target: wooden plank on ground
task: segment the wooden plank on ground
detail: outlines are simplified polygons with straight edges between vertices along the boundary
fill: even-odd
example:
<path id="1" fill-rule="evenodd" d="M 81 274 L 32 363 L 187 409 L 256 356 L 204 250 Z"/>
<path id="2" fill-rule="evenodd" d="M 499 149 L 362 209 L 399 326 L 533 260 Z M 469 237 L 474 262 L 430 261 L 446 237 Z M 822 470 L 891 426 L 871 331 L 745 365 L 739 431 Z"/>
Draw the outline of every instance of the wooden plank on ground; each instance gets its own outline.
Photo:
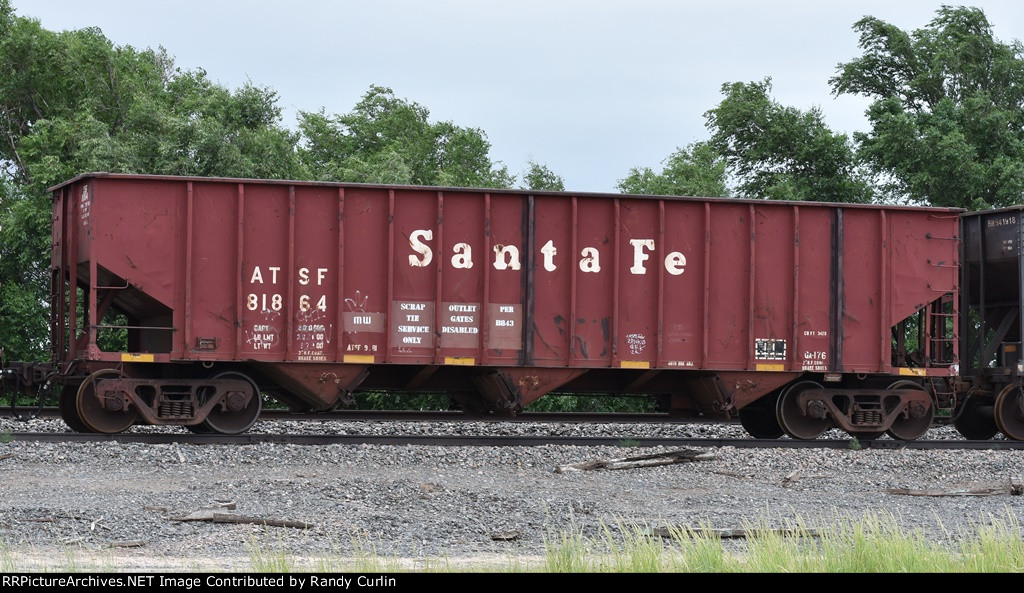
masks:
<path id="1" fill-rule="evenodd" d="M 274 519 L 270 518 L 256 517 L 227 513 L 218 512 L 214 509 L 202 509 L 185 516 L 173 517 L 172 520 L 179 521 L 202 521 L 218 523 L 252 524 L 283 527 L 287 527 L 305 529 L 313 527 L 313 524 L 299 521 Z"/>
<path id="2" fill-rule="evenodd" d="M 599 460 L 556 466 L 555 473 L 563 473 L 575 471 L 589 471 L 605 469 L 609 470 L 630 469 L 666 465 L 694 461 L 704 461 L 714 459 L 715 454 L 691 449 L 679 450 L 640 456 L 621 458 Z"/>
<path id="3" fill-rule="evenodd" d="M 886 493 L 901 495 L 931 497 L 954 496 L 983 496 L 1006 495 L 1019 495 L 1024 494 L 1024 484 L 1018 479 L 1012 479 L 1007 483 L 969 488 L 947 489 L 915 489 L 899 488 L 887 489 Z"/>

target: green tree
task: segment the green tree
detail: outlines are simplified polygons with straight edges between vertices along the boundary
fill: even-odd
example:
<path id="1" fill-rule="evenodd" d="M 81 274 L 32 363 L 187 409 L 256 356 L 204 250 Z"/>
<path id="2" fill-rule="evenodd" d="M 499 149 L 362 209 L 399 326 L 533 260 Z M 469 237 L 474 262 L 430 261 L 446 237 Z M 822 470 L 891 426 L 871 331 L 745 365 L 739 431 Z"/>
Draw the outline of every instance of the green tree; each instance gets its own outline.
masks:
<path id="1" fill-rule="evenodd" d="M 661 195 L 714 197 L 727 197 L 729 193 L 727 184 L 726 161 L 713 147 L 704 142 L 697 142 L 683 148 L 679 148 L 663 161 L 664 167 L 660 174 L 647 167 L 630 169 L 626 178 L 619 180 L 617 187 L 622 193 Z"/>
<path id="2" fill-rule="evenodd" d="M 855 23 L 863 56 L 838 66 L 838 74 L 830 80 L 834 94 L 860 94 L 873 100 L 867 112 L 872 131 L 855 134 L 862 158 L 879 173 L 893 179 L 884 187 L 886 196 L 926 202 L 934 205 L 980 209 L 1021 203 L 1024 198 L 1024 57 L 1019 40 L 1009 44 L 995 40 L 989 22 L 980 8 L 942 6 L 927 27 L 909 33 L 871 16 Z"/>
<path id="3" fill-rule="evenodd" d="M 523 174 L 520 188 L 535 191 L 565 191 L 564 179 L 555 173 L 545 165 L 537 163 L 529 159 L 527 169 Z"/>
<path id="4" fill-rule="evenodd" d="M 36 19 L 17 17 L 6 0 L 0 0 L 0 202 L 0 327 L 7 359 L 38 360 L 46 356 L 48 328 L 50 229 L 50 202 L 46 188 L 85 172 L 100 171 L 129 173 L 291 178 L 304 176 L 295 149 L 298 136 L 281 125 L 274 92 L 248 84 L 234 92 L 210 82 L 202 70 L 185 72 L 175 68 L 166 52 L 115 46 L 99 29 L 91 28 L 56 33 L 42 28 Z"/>
<path id="5" fill-rule="evenodd" d="M 50 243 L 44 243 L 39 229 L 50 229 L 50 217 L 48 213 L 20 195 L 20 189 L 7 178 L 0 182 L 0 283 L 0 349 L 5 360 L 45 360 L 48 347 L 48 316 L 46 306 L 49 276 L 48 267 L 40 254 Z"/>
<path id="6" fill-rule="evenodd" d="M 706 124 L 712 135 L 708 144 L 726 159 L 730 172 L 737 179 L 737 192 L 741 197 L 842 202 L 866 202 L 872 197 L 870 185 L 858 169 L 853 142 L 845 135 L 833 133 L 824 122 L 820 109 L 815 107 L 805 112 L 779 104 L 770 98 L 771 79 L 767 78 L 760 82 L 724 84 L 721 89 L 725 97 L 719 105 L 705 114 Z"/>
<path id="7" fill-rule="evenodd" d="M 329 116 L 322 110 L 318 112 L 300 112 L 298 124 L 302 137 L 299 155 L 304 166 L 315 179 L 332 181 L 473 187 L 511 187 L 515 180 L 505 166 L 494 162 L 489 157 L 490 145 L 483 131 L 473 128 L 464 128 L 447 121 L 434 123 L 429 121 L 429 111 L 417 103 L 397 98 L 390 88 L 373 85 L 350 113 Z"/>

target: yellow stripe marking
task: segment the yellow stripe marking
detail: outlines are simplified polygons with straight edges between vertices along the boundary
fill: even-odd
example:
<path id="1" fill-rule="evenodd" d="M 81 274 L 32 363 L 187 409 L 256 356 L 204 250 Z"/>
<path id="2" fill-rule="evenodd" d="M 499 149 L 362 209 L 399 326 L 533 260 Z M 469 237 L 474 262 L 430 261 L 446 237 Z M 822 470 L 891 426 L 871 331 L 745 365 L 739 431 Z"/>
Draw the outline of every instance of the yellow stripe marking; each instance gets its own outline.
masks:
<path id="1" fill-rule="evenodd" d="M 343 362 L 346 363 L 371 363 L 371 364 L 375 362 L 375 357 L 372 355 L 349 355 L 347 354 L 343 356 Z"/>
<path id="2" fill-rule="evenodd" d="M 756 364 L 756 371 L 785 371 L 785 364 L 780 364 L 774 363 L 772 364 Z"/>
<path id="3" fill-rule="evenodd" d="M 475 358 L 471 357 L 445 357 L 445 364 L 452 365 L 463 365 L 470 366 L 475 365 Z"/>
<path id="4" fill-rule="evenodd" d="M 918 376 L 926 376 L 926 370 L 921 368 L 903 368 L 902 366 L 899 370 L 899 375 Z"/>
<path id="5" fill-rule="evenodd" d="M 121 353 L 121 362 L 146 362 L 150 363 L 154 362 L 154 354 L 143 354 Z"/>
<path id="6" fill-rule="evenodd" d="M 650 361 L 620 361 L 620 368 L 650 368 Z"/>

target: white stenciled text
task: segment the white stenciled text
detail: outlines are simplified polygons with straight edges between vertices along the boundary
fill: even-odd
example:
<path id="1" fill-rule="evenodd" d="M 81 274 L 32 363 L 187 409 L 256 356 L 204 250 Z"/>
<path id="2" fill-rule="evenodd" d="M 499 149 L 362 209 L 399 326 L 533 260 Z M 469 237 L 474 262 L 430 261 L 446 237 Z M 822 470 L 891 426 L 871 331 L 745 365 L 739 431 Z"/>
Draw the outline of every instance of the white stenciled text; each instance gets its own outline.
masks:
<path id="1" fill-rule="evenodd" d="M 410 267 L 428 267 L 434 260 L 433 231 L 429 229 L 417 229 L 409 234 L 409 245 L 412 252 L 407 256 Z M 635 275 L 646 275 L 649 268 L 647 262 L 659 251 L 655 239 L 629 239 L 632 253 L 632 261 L 629 271 Z M 522 270 L 522 255 L 519 248 L 514 245 L 502 244 L 493 246 L 493 259 L 490 263 L 495 270 Z M 601 258 L 611 256 L 594 246 L 585 246 L 580 249 L 576 263 L 581 271 L 587 273 L 599 273 L 602 269 Z M 453 245 L 450 263 L 455 269 L 472 269 L 475 264 L 472 247 L 468 243 L 461 242 Z M 554 272 L 565 262 L 559 261 L 559 250 L 553 240 L 547 240 L 539 250 L 542 262 L 542 268 L 547 272 Z M 682 275 L 685 271 L 687 260 L 686 255 L 679 251 L 672 251 L 665 254 L 662 264 L 665 271 L 672 276 Z"/>

